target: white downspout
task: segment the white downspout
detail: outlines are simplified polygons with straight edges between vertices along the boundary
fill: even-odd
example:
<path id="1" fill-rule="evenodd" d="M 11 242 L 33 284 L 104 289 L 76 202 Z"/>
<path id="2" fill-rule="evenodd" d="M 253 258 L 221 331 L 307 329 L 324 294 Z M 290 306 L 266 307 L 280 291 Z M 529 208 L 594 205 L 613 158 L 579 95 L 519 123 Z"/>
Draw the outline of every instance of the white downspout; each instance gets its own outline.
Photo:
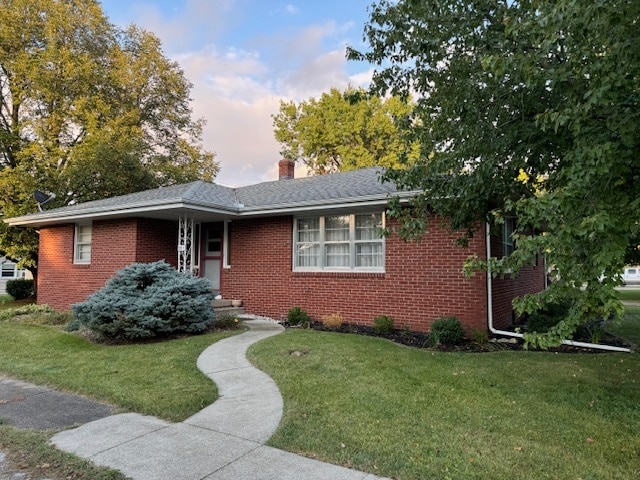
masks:
<path id="1" fill-rule="evenodd" d="M 487 318 L 489 331 L 494 335 L 498 335 L 519 338 L 523 338 L 523 334 L 510 331 L 496 329 L 493 325 L 492 283 L 492 273 L 490 269 L 489 259 L 491 258 L 490 225 L 488 221 L 485 225 L 486 233 L 486 250 L 487 270 L 486 274 L 487 288 Z M 631 350 L 627 348 L 606 345 L 583 342 L 578 342 L 571 340 L 564 340 L 562 344 L 585 348 L 590 348 L 597 349 L 620 352 L 630 352 Z M 546 289 L 546 281 L 545 286 Z"/>

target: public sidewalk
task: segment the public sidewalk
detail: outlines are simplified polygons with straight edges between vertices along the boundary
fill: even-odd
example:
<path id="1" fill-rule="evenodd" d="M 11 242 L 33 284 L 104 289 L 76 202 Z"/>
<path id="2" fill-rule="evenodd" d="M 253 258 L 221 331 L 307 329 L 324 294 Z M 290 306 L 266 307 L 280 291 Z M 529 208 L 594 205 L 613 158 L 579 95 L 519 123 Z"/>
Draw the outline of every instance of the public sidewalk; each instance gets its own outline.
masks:
<path id="1" fill-rule="evenodd" d="M 90 460 L 94 463 L 119 470 L 134 480 L 156 480 L 161 479 L 184 480 L 373 480 L 381 477 L 314 460 L 263 445 L 276 430 L 281 418 L 283 405 L 279 390 L 270 377 L 250 364 L 245 355 L 250 344 L 282 332 L 284 328 L 271 320 L 255 319 L 244 322 L 251 328 L 246 333 L 225 339 L 210 346 L 202 353 L 197 362 L 198 368 L 215 382 L 220 393 L 217 401 L 181 423 L 170 423 L 153 417 L 132 413 L 109 416 L 57 434 L 52 439 L 52 443 L 60 449 Z"/>

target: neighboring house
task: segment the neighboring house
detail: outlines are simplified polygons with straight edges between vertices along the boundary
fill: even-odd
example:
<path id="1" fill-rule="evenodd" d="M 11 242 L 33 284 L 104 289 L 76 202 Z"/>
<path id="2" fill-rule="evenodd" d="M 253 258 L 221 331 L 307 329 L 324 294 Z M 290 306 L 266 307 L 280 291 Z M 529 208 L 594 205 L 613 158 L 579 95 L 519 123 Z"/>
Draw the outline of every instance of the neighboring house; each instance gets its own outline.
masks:
<path id="1" fill-rule="evenodd" d="M 164 259 L 180 270 L 209 278 L 225 299 L 242 299 L 246 312 L 282 319 L 293 306 L 300 306 L 314 318 L 338 312 L 350 323 L 372 324 L 374 316 L 385 314 L 394 318 L 396 327 L 425 332 L 436 318 L 456 315 L 468 331 L 486 331 L 489 316 L 497 328 L 509 327 L 514 319 L 510 302 L 515 296 L 544 289 L 544 262 L 523 269 L 515 279 L 493 279 L 481 272 L 467 280 L 461 268 L 469 254 L 485 258 L 488 250 L 497 257 L 514 247 L 509 234 L 491 235 L 488 249 L 486 227 L 482 226 L 466 248 L 455 246 L 456 237 L 434 216 L 427 233 L 419 243 L 402 241 L 396 234 L 381 238 L 379 231 L 383 227 L 393 230 L 397 223 L 384 215 L 390 194 L 408 199 L 412 192 L 397 192 L 391 184 L 379 182 L 379 169 L 372 168 L 293 180 L 293 162 L 284 160 L 280 162 L 280 180 L 235 188 L 199 181 L 55 209 L 5 220 L 12 226 L 37 227 L 40 233 L 38 302 L 63 310 L 95 293 L 119 269 L 134 262 L 148 262 Z"/>
<path id="2" fill-rule="evenodd" d="M 626 266 L 622 274 L 622 281 L 624 285 L 640 285 L 640 266 L 634 265 L 636 266 Z"/>
<path id="3" fill-rule="evenodd" d="M 7 281 L 17 279 L 32 278 L 31 273 L 23 269 L 18 269 L 16 263 L 4 257 L 0 257 L 0 294 L 6 294 L 6 287 Z"/>

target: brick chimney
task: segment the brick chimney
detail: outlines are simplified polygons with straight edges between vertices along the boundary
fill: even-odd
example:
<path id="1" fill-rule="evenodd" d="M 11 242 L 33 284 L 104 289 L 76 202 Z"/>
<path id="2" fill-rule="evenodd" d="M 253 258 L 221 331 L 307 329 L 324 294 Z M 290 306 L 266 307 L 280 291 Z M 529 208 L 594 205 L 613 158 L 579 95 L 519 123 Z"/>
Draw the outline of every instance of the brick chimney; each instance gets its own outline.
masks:
<path id="1" fill-rule="evenodd" d="M 288 159 L 283 159 L 278 162 L 279 170 L 279 180 L 294 179 L 295 161 Z"/>

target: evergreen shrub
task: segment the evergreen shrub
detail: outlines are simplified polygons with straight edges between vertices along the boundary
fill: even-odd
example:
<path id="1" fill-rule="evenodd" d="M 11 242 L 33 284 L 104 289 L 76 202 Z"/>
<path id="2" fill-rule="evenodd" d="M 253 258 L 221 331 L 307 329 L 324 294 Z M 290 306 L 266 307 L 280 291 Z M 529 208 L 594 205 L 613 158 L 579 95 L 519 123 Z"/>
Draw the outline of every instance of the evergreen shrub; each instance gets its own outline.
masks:
<path id="1" fill-rule="evenodd" d="M 8 280 L 6 284 L 6 290 L 8 294 L 12 296 L 14 300 L 22 300 L 33 296 L 34 292 L 34 280 L 30 279 L 16 279 L 12 280 Z"/>
<path id="2" fill-rule="evenodd" d="M 72 312 L 81 325 L 91 330 L 100 336 L 113 339 L 137 339 L 161 336 L 178 333 L 199 333 L 205 331 L 215 319 L 212 306 L 213 295 L 211 282 L 207 279 L 196 277 L 177 271 L 163 260 L 152 263 L 135 263 L 122 269 L 100 290 L 92 295 L 84 302 L 72 305 Z"/>
<path id="3" fill-rule="evenodd" d="M 459 345 L 464 343 L 466 336 L 465 332 L 458 318 L 454 316 L 440 318 L 434 321 L 431 326 L 430 333 L 434 344 L 438 344 L 450 346 Z"/>

